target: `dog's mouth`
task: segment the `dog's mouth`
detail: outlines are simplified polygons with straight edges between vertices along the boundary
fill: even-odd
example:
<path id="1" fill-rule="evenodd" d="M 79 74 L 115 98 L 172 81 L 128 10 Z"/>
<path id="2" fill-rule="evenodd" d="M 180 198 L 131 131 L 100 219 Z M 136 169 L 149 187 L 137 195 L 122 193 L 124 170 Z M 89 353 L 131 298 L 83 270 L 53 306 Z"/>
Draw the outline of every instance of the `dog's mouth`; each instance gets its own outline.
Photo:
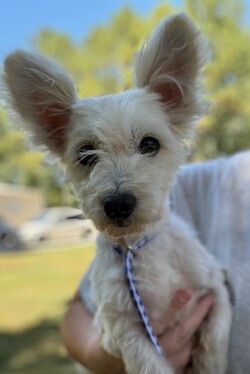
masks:
<path id="1" fill-rule="evenodd" d="M 124 220 L 119 220 L 115 219 L 117 220 L 109 220 L 109 222 L 106 221 L 106 223 L 102 231 L 106 232 L 109 236 L 114 237 L 122 237 L 124 236 L 137 234 L 142 232 L 145 227 L 145 224 L 140 223 L 135 220 L 130 219 Z"/>
<path id="2" fill-rule="evenodd" d="M 125 228 L 129 226 L 129 222 L 126 220 L 116 219 L 114 219 L 109 222 L 114 226 L 121 228 Z"/>

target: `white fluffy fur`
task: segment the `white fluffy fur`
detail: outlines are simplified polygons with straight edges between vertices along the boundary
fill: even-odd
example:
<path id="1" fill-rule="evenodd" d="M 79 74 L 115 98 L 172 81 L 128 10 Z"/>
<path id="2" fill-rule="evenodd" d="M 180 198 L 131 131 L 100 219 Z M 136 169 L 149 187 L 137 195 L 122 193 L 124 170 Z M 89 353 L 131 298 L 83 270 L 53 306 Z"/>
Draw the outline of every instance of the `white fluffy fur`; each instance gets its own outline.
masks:
<path id="1" fill-rule="evenodd" d="M 224 374 L 226 369 L 228 340 L 231 318 L 231 314 L 228 295 L 223 283 L 223 277 L 219 266 L 200 244 L 188 227 L 169 211 L 168 202 L 169 189 L 178 168 L 185 156 L 183 142 L 192 136 L 193 124 L 204 108 L 201 96 L 200 75 L 205 59 L 205 50 L 203 37 L 186 15 L 177 15 L 163 20 L 137 55 L 135 73 L 136 88 L 120 94 L 78 100 L 71 78 L 55 63 L 40 56 L 18 51 L 6 59 L 4 81 L 7 100 L 13 111 L 18 114 L 32 134 L 36 144 L 44 144 L 55 153 L 59 154 L 73 183 L 85 214 L 91 218 L 100 232 L 91 278 L 93 295 L 97 308 L 95 323 L 102 333 L 102 345 L 108 352 L 123 359 L 128 374 L 173 374 L 172 370 L 166 359 L 161 359 L 146 336 L 130 296 L 124 277 L 124 257 L 116 254 L 111 248 L 114 241 L 124 246 L 132 244 L 145 235 L 158 234 L 154 240 L 139 251 L 134 264 L 137 283 L 151 320 L 159 334 L 167 327 L 164 317 L 176 290 L 188 287 L 193 290 L 192 300 L 167 326 L 172 326 L 189 314 L 194 307 L 199 297 L 210 291 L 214 293 L 216 302 L 208 317 L 203 323 L 199 333 L 199 345 L 193 357 L 192 367 L 188 372 L 194 374 Z M 104 211 L 103 200 L 114 192 L 129 192 L 136 197 L 137 204 L 131 216 L 121 225 L 107 217 Z M 161 147 L 158 153 L 151 157 L 138 151 L 139 144 L 146 135 L 158 139 Z M 95 154 L 99 161 L 90 167 L 82 165 L 76 157 L 80 146 L 90 144 L 95 148 L 85 154 Z"/>

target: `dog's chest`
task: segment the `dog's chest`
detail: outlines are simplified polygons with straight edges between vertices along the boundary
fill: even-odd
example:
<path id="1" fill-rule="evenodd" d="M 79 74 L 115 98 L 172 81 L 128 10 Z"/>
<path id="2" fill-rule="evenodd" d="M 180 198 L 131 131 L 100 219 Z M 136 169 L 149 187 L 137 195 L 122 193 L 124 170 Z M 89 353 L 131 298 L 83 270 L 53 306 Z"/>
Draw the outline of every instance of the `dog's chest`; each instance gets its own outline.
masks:
<path id="1" fill-rule="evenodd" d="M 158 251 L 151 251 L 147 248 L 143 249 L 134 257 L 133 264 L 133 279 L 147 309 L 149 314 L 155 309 L 161 314 L 167 307 L 176 290 L 184 283 L 183 275 L 178 269 L 174 268 L 172 263 L 166 254 L 162 257 Z M 131 297 L 125 267 L 125 253 L 120 254 L 115 252 L 110 248 L 109 252 L 100 247 L 97 252 L 93 267 L 92 284 L 95 301 L 98 306 L 111 304 L 115 305 L 120 312 L 130 312 L 135 309 Z"/>
<path id="2" fill-rule="evenodd" d="M 185 285 L 185 275 L 181 272 L 179 268 L 175 267 L 170 258 L 166 253 L 163 256 L 160 252 L 154 253 L 147 252 L 140 257 L 136 257 L 134 261 L 134 277 L 138 290 L 141 295 L 148 313 L 153 319 L 159 320 L 166 311 L 177 290 Z"/>
<path id="3" fill-rule="evenodd" d="M 172 231 L 158 237 L 146 247 L 140 249 L 133 259 L 133 276 L 137 289 L 140 294 L 148 314 L 155 328 L 156 332 L 160 332 L 166 318 L 166 313 L 171 302 L 177 290 L 183 288 L 189 288 L 194 290 L 198 290 L 199 294 L 204 292 L 204 290 L 211 282 L 211 274 L 212 264 L 210 258 L 200 245 L 195 238 L 190 238 L 189 236 L 177 234 Z M 115 316 L 117 312 L 121 315 L 131 315 L 135 320 L 140 321 L 131 297 L 125 270 L 125 253 L 120 254 L 115 252 L 110 245 L 98 247 L 96 256 L 93 267 L 92 282 L 94 301 L 102 315 Z"/>

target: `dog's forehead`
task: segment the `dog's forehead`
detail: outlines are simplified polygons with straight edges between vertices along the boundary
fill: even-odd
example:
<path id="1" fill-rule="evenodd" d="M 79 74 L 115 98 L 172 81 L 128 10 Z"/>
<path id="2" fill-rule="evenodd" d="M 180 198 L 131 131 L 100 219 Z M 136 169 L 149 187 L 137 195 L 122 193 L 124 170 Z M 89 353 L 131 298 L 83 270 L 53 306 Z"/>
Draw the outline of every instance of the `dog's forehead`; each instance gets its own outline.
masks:
<path id="1" fill-rule="evenodd" d="M 162 122 L 166 122 L 166 116 L 163 111 L 157 95 L 144 89 L 135 89 L 119 94 L 90 98 L 79 101 L 74 107 L 74 126 L 75 136 L 82 138 L 99 138 L 103 141 L 111 142 L 113 138 L 117 146 L 118 137 L 123 141 L 128 141 L 134 137 L 139 137 L 145 134 L 155 132 L 157 127 L 157 123 L 161 123 L 158 127 L 158 133 L 164 125 Z"/>

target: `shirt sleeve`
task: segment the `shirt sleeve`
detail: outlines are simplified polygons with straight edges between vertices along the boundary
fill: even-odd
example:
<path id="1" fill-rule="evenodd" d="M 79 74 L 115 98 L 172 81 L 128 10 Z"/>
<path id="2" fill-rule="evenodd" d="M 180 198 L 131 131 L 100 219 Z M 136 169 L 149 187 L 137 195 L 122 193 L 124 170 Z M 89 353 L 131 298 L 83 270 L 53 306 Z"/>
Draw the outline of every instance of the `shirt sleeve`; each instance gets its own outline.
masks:
<path id="1" fill-rule="evenodd" d="M 221 187 L 221 181 L 222 171 L 226 163 L 226 159 L 223 158 L 215 160 L 197 163 L 187 164 L 181 168 L 177 176 L 170 195 L 171 207 L 174 212 L 184 220 L 197 235 L 200 241 L 207 246 L 211 237 L 213 236 L 214 224 L 214 219 L 218 210 L 218 201 L 222 192 Z"/>
<path id="2" fill-rule="evenodd" d="M 91 268 L 92 270 L 91 264 L 88 270 L 83 277 L 80 283 L 79 288 L 79 293 L 82 300 L 88 311 L 92 314 L 94 314 L 96 309 L 92 299 L 91 288 L 90 280 Z"/>

